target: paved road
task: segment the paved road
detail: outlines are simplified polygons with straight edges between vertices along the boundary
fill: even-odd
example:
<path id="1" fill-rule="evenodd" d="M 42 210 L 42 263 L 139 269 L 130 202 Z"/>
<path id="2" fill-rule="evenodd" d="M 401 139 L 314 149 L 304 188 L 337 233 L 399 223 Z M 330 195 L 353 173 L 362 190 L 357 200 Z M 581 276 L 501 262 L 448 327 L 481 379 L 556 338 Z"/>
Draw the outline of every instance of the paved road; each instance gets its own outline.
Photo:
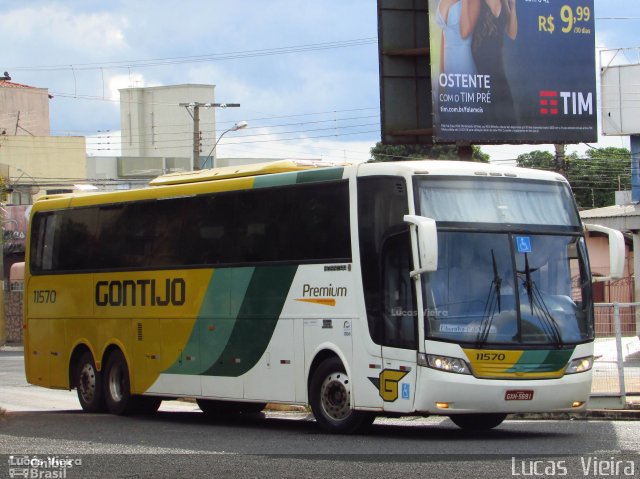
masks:
<path id="1" fill-rule="evenodd" d="M 0 422 L 0 477 L 35 477 L 36 473 L 63 471 L 68 478 L 207 477 L 222 478 L 285 477 L 423 478 L 436 477 L 449 478 L 530 476 L 537 471 L 549 477 L 553 471 L 566 477 L 601 477 L 612 466 L 618 470 L 617 477 L 637 477 L 640 472 L 640 429 L 635 421 L 507 421 L 497 430 L 473 434 L 457 429 L 447 418 L 378 419 L 367 435 L 337 436 L 322 434 L 308 415 L 274 412 L 216 421 L 208 420 L 193 404 L 168 401 L 157 415 L 150 417 L 120 417 L 81 413 L 74 392 L 51 391 L 26 385 L 21 376 L 21 353 L 0 352 L 0 406 L 10 410 Z M 56 460 L 56 468 L 47 468 L 40 461 Z M 60 462 L 71 461 L 71 467 L 60 469 Z"/>
<path id="2" fill-rule="evenodd" d="M 575 421 L 508 421 L 498 429 L 480 434 L 471 434 L 458 429 L 445 418 L 413 419 L 376 422 L 367 435 L 333 436 L 320 433 L 315 424 L 303 414 L 270 414 L 208 422 L 200 412 L 162 412 L 151 418 L 83 414 L 76 411 L 11 412 L 0 424 L 0 477 L 7 477 L 21 457 L 68 459 L 81 462 L 66 477 L 338 477 L 470 477 L 512 477 L 516 472 L 523 476 L 540 460 L 546 467 L 567 468 L 567 477 L 584 477 L 583 467 L 591 461 L 622 461 L 633 469 L 633 478 L 640 470 L 640 432 L 635 422 Z"/>

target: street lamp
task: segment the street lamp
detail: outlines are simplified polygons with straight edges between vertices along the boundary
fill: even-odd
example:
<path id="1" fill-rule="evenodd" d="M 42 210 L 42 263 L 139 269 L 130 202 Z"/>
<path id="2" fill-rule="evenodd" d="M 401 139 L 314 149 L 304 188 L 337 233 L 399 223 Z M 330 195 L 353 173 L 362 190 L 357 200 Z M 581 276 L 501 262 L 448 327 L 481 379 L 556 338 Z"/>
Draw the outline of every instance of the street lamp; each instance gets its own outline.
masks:
<path id="1" fill-rule="evenodd" d="M 203 170 L 211 157 L 212 163 L 212 168 L 216 167 L 215 166 L 215 156 L 212 157 L 217 145 L 221 139 L 226 133 L 239 130 L 247 127 L 248 123 L 245 121 L 240 121 L 230 128 L 226 130 L 219 136 L 211 150 L 207 156 L 202 166 Z"/>
<path id="2" fill-rule="evenodd" d="M 20 176 L 16 179 L 11 181 L 10 186 L 12 190 L 17 186 L 27 186 L 27 183 L 20 183 L 20 180 L 25 176 L 29 177 L 33 181 L 33 185 L 29 185 L 29 204 L 33 203 L 33 196 L 39 192 L 41 188 L 37 180 L 31 175 L 27 172 L 20 168 L 16 167 L 15 168 L 19 173 L 20 171 Z M 37 188 L 34 193 L 33 189 L 34 187 Z"/>

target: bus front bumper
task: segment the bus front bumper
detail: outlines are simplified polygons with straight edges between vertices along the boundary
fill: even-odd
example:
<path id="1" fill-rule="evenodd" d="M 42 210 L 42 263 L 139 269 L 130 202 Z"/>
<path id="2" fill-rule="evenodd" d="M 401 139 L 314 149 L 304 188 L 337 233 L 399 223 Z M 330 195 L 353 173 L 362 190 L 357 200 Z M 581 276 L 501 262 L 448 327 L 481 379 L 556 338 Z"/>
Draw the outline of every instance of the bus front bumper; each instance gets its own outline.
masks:
<path id="1" fill-rule="evenodd" d="M 421 385 L 416 391 L 415 410 L 422 413 L 446 415 L 470 413 L 514 413 L 537 412 L 578 412 L 584 410 L 590 393 L 592 377 L 591 371 L 567 375 L 557 379 L 517 380 L 489 379 L 480 379 L 470 375 L 458 374 L 440 371 L 425 367 L 419 367 L 419 373 L 421 377 L 417 384 Z"/>

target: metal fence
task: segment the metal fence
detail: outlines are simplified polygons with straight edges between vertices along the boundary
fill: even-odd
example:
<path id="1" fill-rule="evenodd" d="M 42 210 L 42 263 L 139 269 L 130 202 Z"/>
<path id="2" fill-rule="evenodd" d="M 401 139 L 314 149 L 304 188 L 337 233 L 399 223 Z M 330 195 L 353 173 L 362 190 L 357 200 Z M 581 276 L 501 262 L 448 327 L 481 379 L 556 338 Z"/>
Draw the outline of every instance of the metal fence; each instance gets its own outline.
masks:
<path id="1" fill-rule="evenodd" d="M 596 325 L 596 337 L 594 349 L 595 360 L 593 370 L 593 377 L 592 396 L 610 396 L 619 397 L 623 403 L 628 395 L 640 395 L 640 340 L 638 336 L 638 321 L 636 317 L 636 310 L 640 303 L 596 303 L 595 307 Z"/>

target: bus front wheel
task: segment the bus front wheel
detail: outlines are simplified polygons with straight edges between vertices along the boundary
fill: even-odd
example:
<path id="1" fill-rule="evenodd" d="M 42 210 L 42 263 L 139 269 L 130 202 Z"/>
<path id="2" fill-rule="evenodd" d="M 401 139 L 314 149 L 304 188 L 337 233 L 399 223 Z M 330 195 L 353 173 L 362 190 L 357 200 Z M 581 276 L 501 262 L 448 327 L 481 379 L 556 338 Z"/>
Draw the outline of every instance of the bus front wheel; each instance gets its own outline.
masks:
<path id="1" fill-rule="evenodd" d="M 449 416 L 450 419 L 460 428 L 468 430 L 486 430 L 494 428 L 500 425 L 506 417 L 506 414 L 459 414 Z"/>
<path id="2" fill-rule="evenodd" d="M 309 394 L 310 404 L 316 421 L 323 430 L 333 433 L 353 433 L 371 424 L 375 418 L 373 414 L 366 412 L 356 411 L 351 408 L 351 382 L 341 361 L 335 356 L 322 362 L 314 372 L 310 383 Z"/>
<path id="3" fill-rule="evenodd" d="M 75 366 L 74 380 L 80 405 L 85 412 L 94 413 L 106 412 L 106 407 L 103 392 L 102 375 L 97 371 L 93 357 L 89 351 L 85 351 L 81 356 Z"/>

